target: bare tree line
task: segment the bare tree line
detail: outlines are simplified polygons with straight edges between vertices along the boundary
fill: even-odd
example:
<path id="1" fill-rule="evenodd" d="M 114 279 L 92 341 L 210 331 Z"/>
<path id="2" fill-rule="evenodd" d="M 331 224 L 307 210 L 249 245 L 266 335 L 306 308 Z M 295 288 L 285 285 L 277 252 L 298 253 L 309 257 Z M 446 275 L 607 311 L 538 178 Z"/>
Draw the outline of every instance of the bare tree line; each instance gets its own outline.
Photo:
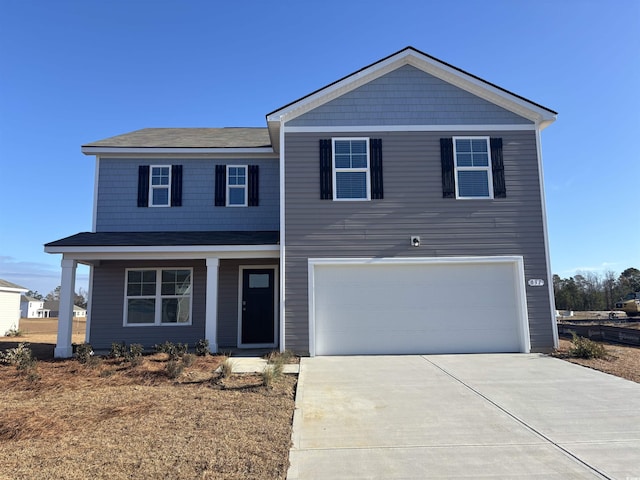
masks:
<path id="1" fill-rule="evenodd" d="M 608 270 L 602 273 L 590 272 L 578 272 L 575 276 L 564 279 L 557 275 L 553 274 L 553 280 L 556 308 L 562 310 L 575 310 L 579 311 L 590 310 L 614 310 L 615 303 L 628 294 L 640 291 L 640 270 L 632 267 L 626 269 L 619 275 L 612 271 Z"/>

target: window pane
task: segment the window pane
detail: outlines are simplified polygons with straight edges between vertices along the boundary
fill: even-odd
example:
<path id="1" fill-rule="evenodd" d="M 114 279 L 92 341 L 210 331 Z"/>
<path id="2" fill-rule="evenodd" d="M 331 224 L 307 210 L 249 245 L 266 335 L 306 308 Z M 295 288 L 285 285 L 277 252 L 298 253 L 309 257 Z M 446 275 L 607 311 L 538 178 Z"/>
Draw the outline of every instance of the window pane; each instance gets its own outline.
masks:
<path id="1" fill-rule="evenodd" d="M 465 140 L 457 139 L 456 142 L 456 152 L 461 153 L 470 153 L 471 151 L 471 140 Z"/>
<path id="2" fill-rule="evenodd" d="M 127 296 L 150 296 L 155 295 L 155 285 L 156 271 L 139 271 L 128 271 L 127 290 Z"/>
<path id="3" fill-rule="evenodd" d="M 162 280 L 161 295 L 188 295 L 190 292 L 190 270 L 162 270 Z"/>
<path id="4" fill-rule="evenodd" d="M 354 154 L 352 157 L 352 165 L 350 165 L 354 168 L 366 168 L 367 166 L 367 155 L 365 154 Z"/>
<path id="5" fill-rule="evenodd" d="M 249 288 L 269 288 L 269 274 L 249 274 Z"/>
<path id="6" fill-rule="evenodd" d="M 489 165 L 488 160 L 488 154 L 486 153 L 474 153 L 473 158 L 473 166 L 485 166 L 485 167 Z"/>
<path id="7" fill-rule="evenodd" d="M 484 153 L 488 152 L 487 147 L 487 141 L 484 139 L 473 139 L 475 140 L 471 140 L 471 147 L 473 152 L 475 153 L 480 152 L 484 152 Z"/>
<path id="8" fill-rule="evenodd" d="M 246 185 L 246 171 L 245 167 L 229 167 L 229 172 L 228 185 Z"/>
<path id="9" fill-rule="evenodd" d="M 473 165 L 472 156 L 471 154 L 467 153 L 458 153 L 457 156 L 457 165 L 458 167 L 471 166 Z"/>
<path id="10" fill-rule="evenodd" d="M 139 324 L 154 323 L 155 319 L 155 299 L 128 299 L 127 308 L 127 324 Z"/>
<path id="11" fill-rule="evenodd" d="M 460 197 L 489 197 L 488 172 L 486 171 L 458 171 L 458 189 Z"/>
<path id="12" fill-rule="evenodd" d="M 229 205 L 244 205 L 245 201 L 245 188 L 229 188 Z"/>
<path id="13" fill-rule="evenodd" d="M 154 167 L 152 170 L 152 185 L 169 185 L 169 167 Z"/>
<path id="14" fill-rule="evenodd" d="M 190 297 L 180 298 L 162 299 L 161 323 L 189 323 L 189 313 Z"/>
<path id="15" fill-rule="evenodd" d="M 350 155 L 342 155 L 336 154 L 335 159 L 335 168 L 350 168 L 351 166 L 351 159 Z"/>
<path id="16" fill-rule="evenodd" d="M 168 205 L 169 201 L 169 190 L 166 188 L 153 188 L 152 203 L 154 205 Z"/>
<path id="17" fill-rule="evenodd" d="M 357 140 L 355 141 L 351 141 L 351 150 L 352 154 L 366 154 L 367 147 L 366 146 L 366 141 L 364 140 Z"/>
<path id="18" fill-rule="evenodd" d="M 336 172 L 336 198 L 341 199 L 367 199 L 366 190 L 366 186 L 367 172 Z"/>
<path id="19" fill-rule="evenodd" d="M 351 142 L 349 141 L 335 141 L 335 152 L 337 155 L 341 154 L 345 154 L 350 155 L 351 151 Z"/>

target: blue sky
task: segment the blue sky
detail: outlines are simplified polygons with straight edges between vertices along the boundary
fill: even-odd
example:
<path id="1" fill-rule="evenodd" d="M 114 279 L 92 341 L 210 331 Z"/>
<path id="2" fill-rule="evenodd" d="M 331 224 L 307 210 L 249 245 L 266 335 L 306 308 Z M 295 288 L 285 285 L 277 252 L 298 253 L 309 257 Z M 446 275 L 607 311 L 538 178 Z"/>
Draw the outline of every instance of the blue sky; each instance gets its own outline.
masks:
<path id="1" fill-rule="evenodd" d="M 558 120 L 542 133 L 552 271 L 564 277 L 587 270 L 619 272 L 630 266 L 640 268 L 640 148 L 640 3 L 636 0 L 606 0 L 360 1 L 308 0 L 304 1 L 104 0 L 0 0 L 0 277 L 45 294 L 60 284 L 60 257 L 43 253 L 43 244 L 91 228 L 95 160 L 80 153 L 80 145 L 145 127 L 265 126 L 265 114 L 409 45 L 559 112 Z M 77 286 L 87 288 L 87 268 L 79 268 Z"/>

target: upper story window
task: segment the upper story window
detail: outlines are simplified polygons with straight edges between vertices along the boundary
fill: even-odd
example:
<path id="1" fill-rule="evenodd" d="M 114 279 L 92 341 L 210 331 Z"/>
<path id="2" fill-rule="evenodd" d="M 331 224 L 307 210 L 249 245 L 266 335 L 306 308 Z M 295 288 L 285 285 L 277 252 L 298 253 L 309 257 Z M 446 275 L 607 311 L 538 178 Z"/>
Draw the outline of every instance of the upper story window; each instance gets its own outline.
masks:
<path id="1" fill-rule="evenodd" d="M 227 166 L 227 206 L 240 206 L 242 207 L 247 206 L 247 166 Z"/>
<path id="2" fill-rule="evenodd" d="M 454 137 L 453 141 L 455 165 L 456 193 L 456 198 L 493 198 L 494 194 L 491 167 L 489 137 Z"/>
<path id="3" fill-rule="evenodd" d="M 155 207 L 161 207 L 170 206 L 171 169 L 171 166 L 151 166 L 150 171 L 149 205 Z"/>
<path id="4" fill-rule="evenodd" d="M 370 192 L 369 157 L 369 138 L 332 138 L 333 152 L 333 168 L 334 200 L 370 200 L 371 196 Z"/>

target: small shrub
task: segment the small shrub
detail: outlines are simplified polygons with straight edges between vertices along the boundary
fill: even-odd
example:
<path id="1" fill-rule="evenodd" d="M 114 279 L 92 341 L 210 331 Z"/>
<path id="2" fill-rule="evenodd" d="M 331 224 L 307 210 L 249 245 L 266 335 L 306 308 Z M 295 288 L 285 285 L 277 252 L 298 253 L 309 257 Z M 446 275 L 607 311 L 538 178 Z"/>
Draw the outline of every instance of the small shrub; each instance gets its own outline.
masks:
<path id="1" fill-rule="evenodd" d="M 182 362 L 186 368 L 192 366 L 195 361 L 195 356 L 196 355 L 187 353 L 182 356 Z"/>
<path id="2" fill-rule="evenodd" d="M 124 358 L 127 353 L 127 349 L 126 344 L 124 341 L 120 343 L 116 342 L 112 342 L 109 356 L 112 358 Z"/>
<path id="3" fill-rule="evenodd" d="M 209 341 L 206 339 L 201 339 L 196 342 L 195 347 L 195 351 L 196 355 L 201 356 L 207 356 L 209 353 Z"/>
<path id="4" fill-rule="evenodd" d="M 228 357 L 221 363 L 220 368 L 220 373 L 223 378 L 228 378 L 233 374 L 234 362 Z"/>
<path id="5" fill-rule="evenodd" d="M 135 343 L 130 345 L 126 354 L 126 356 L 127 360 L 131 361 L 136 358 L 142 357 L 142 356 L 144 352 L 144 348 L 143 344 Z"/>
<path id="6" fill-rule="evenodd" d="M 283 363 L 279 361 L 279 362 L 274 363 L 266 366 L 261 375 L 262 376 L 263 386 L 268 387 L 272 387 L 274 383 L 282 377 L 283 373 Z"/>
<path id="7" fill-rule="evenodd" d="M 181 357 L 187 352 L 188 348 L 188 343 L 179 343 L 175 344 L 169 341 L 166 341 L 162 344 L 157 344 L 153 347 L 155 352 L 160 353 L 166 353 L 169 357 L 170 360 L 176 360 Z"/>
<path id="8" fill-rule="evenodd" d="M 166 365 L 165 369 L 168 377 L 171 379 L 175 379 L 179 377 L 182 373 L 184 369 L 184 366 L 182 362 L 178 360 L 169 360 Z"/>
<path id="9" fill-rule="evenodd" d="M 29 343 L 23 342 L 18 345 L 17 347 L 6 350 L 1 356 L 2 363 L 4 363 L 15 366 L 19 370 L 25 370 L 36 364 L 36 359 L 32 356 L 32 351 L 29 347 Z"/>
<path id="10" fill-rule="evenodd" d="M 593 359 L 604 358 L 607 354 L 606 349 L 603 345 L 586 338 L 578 336 L 574 332 L 572 342 L 572 346 L 569 350 L 569 354 L 574 357 L 586 359 Z"/>
<path id="11" fill-rule="evenodd" d="M 22 337 L 25 333 L 20 329 L 14 326 L 7 331 L 5 332 L 5 336 L 10 337 Z"/>
<path id="12" fill-rule="evenodd" d="M 85 342 L 76 346 L 76 349 L 74 355 L 78 362 L 82 364 L 87 364 L 94 355 L 94 352 L 91 345 Z"/>

